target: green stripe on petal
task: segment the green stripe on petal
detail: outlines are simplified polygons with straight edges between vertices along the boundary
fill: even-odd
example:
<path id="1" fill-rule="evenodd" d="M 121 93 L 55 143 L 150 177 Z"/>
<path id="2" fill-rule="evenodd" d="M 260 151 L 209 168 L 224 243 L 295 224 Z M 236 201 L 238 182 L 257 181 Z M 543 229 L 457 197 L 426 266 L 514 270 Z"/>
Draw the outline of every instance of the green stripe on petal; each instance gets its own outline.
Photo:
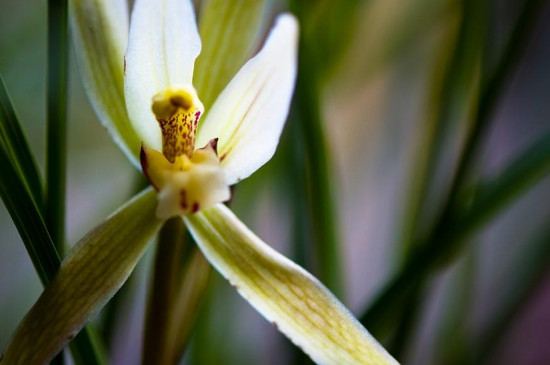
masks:
<path id="1" fill-rule="evenodd" d="M 253 52 L 253 45 L 259 30 L 266 2 L 265 0 L 239 0 L 235 1 L 219 0 L 208 0 L 199 22 L 199 30 L 203 45 L 203 50 L 198 60 L 194 78 L 194 84 L 198 91 L 207 113 L 215 99 Z"/>
<path id="2" fill-rule="evenodd" d="M 163 222 L 154 216 L 157 203 L 156 194 L 152 189 L 147 189 L 129 202 L 81 239 L 69 253 L 54 279 L 48 284 L 38 300 L 27 314 L 19 326 L 4 353 L 3 364 L 44 364 L 51 360 L 109 300 L 126 280 L 143 254 L 150 241 Z"/>
<path id="3" fill-rule="evenodd" d="M 135 166 L 139 167 L 139 155 L 141 142 L 133 129 L 128 118 L 125 105 L 123 80 L 124 76 L 124 58 L 128 37 L 128 12 L 126 0 L 70 0 L 69 14 L 78 65 L 88 97 L 99 119 L 108 130 L 115 141 Z"/>
<path id="4" fill-rule="evenodd" d="M 275 251 L 255 235 L 224 205 L 218 205 L 184 218 L 193 236 L 207 258 L 238 291 L 245 299 L 316 362 L 320 364 L 398 364 L 395 360 L 390 356 L 331 292 L 313 276 L 297 265 Z"/>
<path id="5" fill-rule="evenodd" d="M 295 81 L 297 62 L 297 50 L 298 24 L 294 16 L 286 13 L 277 18 L 275 25 L 261 51 L 245 64 L 220 95 L 206 116 L 197 134 L 197 146 L 204 145 L 213 138 L 218 138 L 218 153 L 226 175 L 226 180 L 229 186 L 247 177 L 268 161 L 274 153 L 287 117 Z"/>

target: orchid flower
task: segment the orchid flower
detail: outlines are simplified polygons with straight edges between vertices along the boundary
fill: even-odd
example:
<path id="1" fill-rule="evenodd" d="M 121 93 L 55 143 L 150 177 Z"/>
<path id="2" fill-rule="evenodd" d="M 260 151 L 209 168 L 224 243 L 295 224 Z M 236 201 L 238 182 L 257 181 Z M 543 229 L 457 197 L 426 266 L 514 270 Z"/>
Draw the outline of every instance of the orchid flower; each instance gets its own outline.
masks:
<path id="1" fill-rule="evenodd" d="M 77 243 L 65 259 L 57 276 L 47 287 L 16 331 L 4 354 L 4 364 L 40 364 L 49 361 L 101 308 L 126 280 L 155 234 L 166 219 L 181 216 L 205 257 L 256 310 L 319 364 L 392 364 L 396 362 L 328 289 L 309 273 L 271 248 L 253 233 L 222 203 L 230 198 L 230 186 L 247 177 L 268 161 L 274 153 L 288 112 L 296 73 L 298 23 L 291 14 L 283 14 L 278 17 L 261 50 L 240 69 L 211 105 L 204 106 L 200 98 L 201 91 L 208 89 L 205 79 L 197 81 L 203 87 L 194 87 L 193 73 L 195 61 L 202 48 L 191 0 L 136 0 L 128 33 L 126 0 L 72 0 L 70 13 L 78 61 L 88 95 L 100 119 L 132 162 L 140 168 L 153 186 L 135 197 Z"/>

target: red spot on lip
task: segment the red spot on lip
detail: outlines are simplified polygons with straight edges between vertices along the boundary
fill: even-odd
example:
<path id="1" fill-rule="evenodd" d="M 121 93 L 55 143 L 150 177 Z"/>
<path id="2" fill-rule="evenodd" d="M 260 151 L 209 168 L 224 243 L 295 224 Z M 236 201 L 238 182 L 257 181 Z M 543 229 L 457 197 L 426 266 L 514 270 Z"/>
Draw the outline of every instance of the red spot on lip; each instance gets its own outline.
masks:
<path id="1" fill-rule="evenodd" d="M 193 203 L 192 209 L 192 213 L 196 213 L 199 209 L 199 207 L 200 207 L 198 202 L 194 202 L 196 203 Z"/>

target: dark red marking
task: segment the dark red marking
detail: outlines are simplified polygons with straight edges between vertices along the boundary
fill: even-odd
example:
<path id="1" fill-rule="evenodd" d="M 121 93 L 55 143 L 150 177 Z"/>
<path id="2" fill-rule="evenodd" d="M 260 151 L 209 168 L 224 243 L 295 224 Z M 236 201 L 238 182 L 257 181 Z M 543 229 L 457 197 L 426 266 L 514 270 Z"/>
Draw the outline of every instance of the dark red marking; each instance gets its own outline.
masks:
<path id="1" fill-rule="evenodd" d="M 153 187 L 158 191 L 159 189 L 153 183 L 148 174 L 148 167 L 149 169 L 148 163 L 148 159 L 147 148 L 144 143 L 145 142 L 142 142 L 140 154 L 140 161 L 142 169 L 143 172 L 146 178 Z"/>
<path id="2" fill-rule="evenodd" d="M 192 209 L 192 213 L 196 213 L 199 209 L 200 206 L 198 202 L 194 202 L 196 203 L 193 203 Z"/>

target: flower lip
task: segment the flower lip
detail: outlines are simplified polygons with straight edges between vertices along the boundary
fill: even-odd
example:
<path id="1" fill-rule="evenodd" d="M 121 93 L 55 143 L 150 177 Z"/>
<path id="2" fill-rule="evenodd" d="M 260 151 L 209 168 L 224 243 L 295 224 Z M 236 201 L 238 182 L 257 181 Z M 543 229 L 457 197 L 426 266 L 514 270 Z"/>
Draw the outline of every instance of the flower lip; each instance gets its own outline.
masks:
<path id="1" fill-rule="evenodd" d="M 231 194 L 228 186 L 225 182 L 225 177 L 223 171 L 220 167 L 216 150 L 217 140 L 213 139 L 202 148 L 196 149 L 190 158 L 184 154 L 176 157 L 174 162 L 170 162 L 163 154 L 153 149 L 148 149 L 143 143 L 141 153 L 141 161 L 144 174 L 158 192 L 159 204 L 157 210 L 157 217 L 165 219 L 176 215 L 191 214 L 220 202 L 229 200 Z"/>

